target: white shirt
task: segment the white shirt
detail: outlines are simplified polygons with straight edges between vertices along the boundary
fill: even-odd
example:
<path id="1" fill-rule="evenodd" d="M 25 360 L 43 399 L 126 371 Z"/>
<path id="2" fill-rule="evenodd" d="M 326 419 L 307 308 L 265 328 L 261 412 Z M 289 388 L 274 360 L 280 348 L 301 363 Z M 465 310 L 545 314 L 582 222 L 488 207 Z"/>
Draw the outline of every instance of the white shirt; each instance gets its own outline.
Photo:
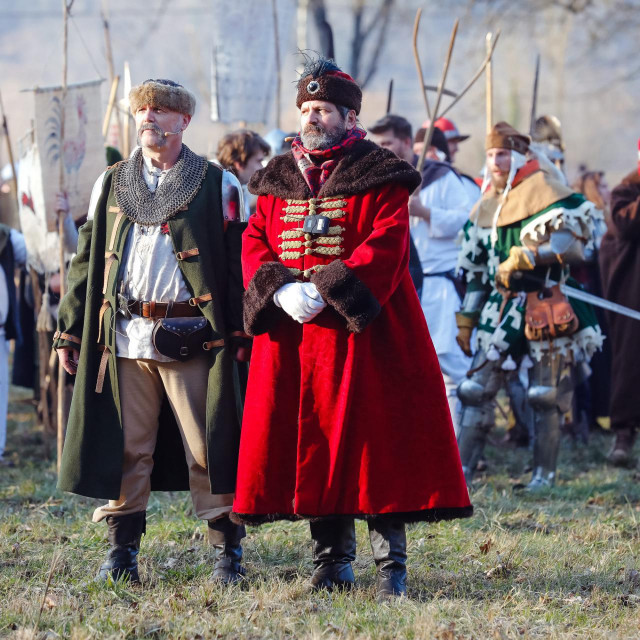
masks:
<path id="1" fill-rule="evenodd" d="M 419 196 L 421 204 L 431 210 L 430 222 L 414 216 L 410 217 L 410 230 L 421 262 L 423 273 L 435 273 L 448 271 L 454 269 L 457 261 L 458 249 L 456 242 L 457 235 L 468 219 L 473 204 L 461 179 L 452 171 L 448 171 L 445 175 L 421 190 Z"/>
<path id="2" fill-rule="evenodd" d="M 458 251 L 456 240 L 458 233 L 468 219 L 472 205 L 465 187 L 461 180 L 452 170 L 420 191 L 420 202 L 432 212 L 429 223 L 420 218 L 410 216 L 410 228 L 420 259 L 423 273 L 440 273 L 452 270 L 456 267 Z M 424 278 L 421 302 L 431 337 L 438 357 L 444 354 L 453 354 L 461 360 L 460 370 L 466 371 L 467 364 L 455 338 L 457 331 L 455 323 L 455 314 L 460 306 L 460 300 L 452 282 L 444 277 L 435 276 Z"/>
<path id="3" fill-rule="evenodd" d="M 187 302 L 191 296 L 182 275 L 172 242 L 171 235 L 162 233 L 161 225 L 141 225 L 134 223 L 128 235 L 123 253 L 122 262 L 118 277 L 118 293 L 126 299 L 161 302 Z M 150 359 L 167 363 L 173 360 L 160 354 L 152 344 L 152 332 L 156 319 L 136 316 L 127 319 L 122 313 L 118 313 L 116 321 L 116 356 L 134 359 Z M 163 171 L 153 166 L 150 159 L 143 155 L 143 177 L 150 191 L 154 192 L 164 180 L 171 169 Z M 92 219 L 101 193 L 105 172 L 98 179 L 94 185 L 90 201 L 88 219 Z M 225 170 L 223 177 L 223 184 L 234 183 L 241 192 L 241 187 L 235 176 Z"/>

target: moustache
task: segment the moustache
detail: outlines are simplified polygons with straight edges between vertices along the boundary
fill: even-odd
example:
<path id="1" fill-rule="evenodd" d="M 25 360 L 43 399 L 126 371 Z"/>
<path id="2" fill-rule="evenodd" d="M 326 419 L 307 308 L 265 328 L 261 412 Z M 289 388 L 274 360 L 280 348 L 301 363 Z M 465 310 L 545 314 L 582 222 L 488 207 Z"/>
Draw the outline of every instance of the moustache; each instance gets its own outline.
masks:
<path id="1" fill-rule="evenodd" d="M 151 130 L 155 132 L 160 136 L 164 136 L 164 132 L 158 125 L 151 123 L 142 124 L 138 131 L 138 135 L 140 135 L 143 131 L 147 130 Z"/>
<path id="2" fill-rule="evenodd" d="M 326 132 L 325 128 L 320 125 L 311 123 L 309 123 L 303 128 L 303 133 L 310 133 L 314 132 L 319 133 L 324 133 Z"/>

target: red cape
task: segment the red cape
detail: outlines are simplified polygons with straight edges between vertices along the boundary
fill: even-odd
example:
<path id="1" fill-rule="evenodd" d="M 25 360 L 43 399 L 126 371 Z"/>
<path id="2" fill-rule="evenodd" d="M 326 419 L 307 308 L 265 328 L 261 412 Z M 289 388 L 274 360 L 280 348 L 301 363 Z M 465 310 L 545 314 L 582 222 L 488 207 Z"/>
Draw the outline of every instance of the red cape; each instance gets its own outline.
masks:
<path id="1" fill-rule="evenodd" d="M 366 161 L 374 153 L 378 167 L 362 174 L 362 157 L 341 162 L 314 201 L 289 155 L 272 162 L 251 185 L 261 196 L 243 239 L 243 265 L 245 284 L 245 331 L 255 335 L 241 438 L 233 519 L 254 524 L 280 518 L 393 514 L 407 521 L 466 517 L 472 513 L 449 413 L 442 376 L 417 295 L 408 272 L 408 192 L 420 178 L 409 166 L 365 141 L 358 150 Z M 300 325 L 272 303 L 273 292 L 293 279 L 313 281 L 329 305 L 313 321 Z M 320 240 L 296 234 L 310 208 L 330 216 L 332 232 Z M 263 193 L 279 189 L 285 198 Z M 284 168 L 290 171 L 283 187 L 281 178 Z M 329 255 L 321 247 L 335 248 Z"/>

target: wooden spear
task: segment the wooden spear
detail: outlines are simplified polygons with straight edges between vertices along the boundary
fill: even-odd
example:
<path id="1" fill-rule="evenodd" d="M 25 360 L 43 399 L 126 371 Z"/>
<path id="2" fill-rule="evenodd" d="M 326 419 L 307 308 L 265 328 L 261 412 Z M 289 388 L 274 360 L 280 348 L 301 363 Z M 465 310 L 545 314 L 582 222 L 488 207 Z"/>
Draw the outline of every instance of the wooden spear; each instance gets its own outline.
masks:
<path id="1" fill-rule="evenodd" d="M 500 35 L 500 30 L 498 30 L 492 41 L 490 50 L 488 51 L 484 60 L 472 78 L 458 94 L 454 100 L 437 116 L 439 117 L 444 117 L 466 94 L 479 78 L 492 58 L 494 50 Z"/>
<path id="2" fill-rule="evenodd" d="M 485 78 L 486 80 L 486 132 L 488 135 L 491 131 L 493 126 L 493 88 L 492 65 L 491 59 L 487 62 Z M 490 31 L 486 36 L 486 51 L 488 56 L 491 50 L 492 34 Z"/>
<path id="3" fill-rule="evenodd" d="M 65 192 L 64 144 L 67 89 L 68 41 L 68 16 L 73 0 L 67 4 L 67 0 L 62 0 L 63 14 L 63 50 L 61 114 L 60 135 L 60 150 L 59 183 L 60 192 Z M 60 469 L 66 422 L 65 383 L 66 375 L 60 359 L 58 365 L 57 408 L 57 471 L 59 475 Z M 66 285 L 64 239 L 64 224 L 66 212 L 58 211 L 59 257 L 60 283 L 60 300 L 64 297 L 66 290 Z"/>
<path id="4" fill-rule="evenodd" d="M 424 163 L 425 157 L 432 140 L 435 126 L 435 120 L 437 116 L 449 68 L 459 23 L 457 18 L 452 29 L 448 50 L 438 88 L 433 113 L 433 118 L 429 112 L 430 120 L 429 127 L 425 135 L 424 144 L 416 167 L 417 171 L 421 173 Z M 421 77 L 421 86 L 425 86 Z M 424 95 L 426 96 L 426 92 L 423 88 Z"/>
<path id="5" fill-rule="evenodd" d="M 110 34 L 110 27 L 108 19 L 108 0 L 103 0 L 102 3 L 101 11 L 105 41 L 105 50 L 109 76 L 113 91 L 114 78 L 118 77 L 115 73 L 112 48 Z M 123 152 L 123 135 L 121 119 L 118 114 L 117 120 L 118 136 L 120 147 L 120 151 Z M 110 121 L 111 111 L 108 111 L 109 120 L 107 124 L 107 128 Z M 105 129 L 103 126 L 103 137 L 106 136 Z M 116 100 L 112 103 L 110 98 L 111 109 Z"/>
<path id="6" fill-rule="evenodd" d="M 429 120 L 433 120 L 431 113 L 427 92 L 424 82 L 424 78 L 421 65 L 417 42 L 419 27 L 421 18 L 422 8 L 418 8 L 414 22 L 413 37 L 413 49 L 415 62 L 424 102 L 425 107 Z"/>
<path id="7" fill-rule="evenodd" d="M 278 18 L 277 7 L 277 0 L 272 0 L 272 11 L 274 26 L 275 54 L 276 76 L 276 84 L 275 107 L 276 114 L 275 123 L 276 129 L 280 129 L 280 116 L 281 106 L 280 102 L 281 96 L 281 67 L 279 43 Z"/>
<path id="8" fill-rule="evenodd" d="M 537 105 L 538 91 L 539 82 L 540 60 L 540 55 L 538 54 L 536 58 L 535 74 L 534 79 L 533 89 L 532 96 L 532 102 L 530 118 L 530 135 L 534 135 L 533 134 L 535 130 L 536 120 Z"/>
<path id="9" fill-rule="evenodd" d="M 17 205 L 19 211 L 19 200 L 17 176 L 10 138 L 6 116 L 4 110 L 2 98 L 0 92 L 0 113 L 2 120 L 2 128 L 4 132 L 10 164 L 12 169 L 12 179 Z"/>
<path id="10" fill-rule="evenodd" d="M 119 84 L 120 76 L 118 75 L 112 79 L 110 94 L 109 98 L 106 112 L 105 117 L 103 122 L 102 133 L 103 137 L 106 137 L 108 133 L 108 130 L 111 119 L 113 109 L 117 96 L 117 91 Z M 118 124 L 120 128 L 120 120 L 118 116 Z"/>

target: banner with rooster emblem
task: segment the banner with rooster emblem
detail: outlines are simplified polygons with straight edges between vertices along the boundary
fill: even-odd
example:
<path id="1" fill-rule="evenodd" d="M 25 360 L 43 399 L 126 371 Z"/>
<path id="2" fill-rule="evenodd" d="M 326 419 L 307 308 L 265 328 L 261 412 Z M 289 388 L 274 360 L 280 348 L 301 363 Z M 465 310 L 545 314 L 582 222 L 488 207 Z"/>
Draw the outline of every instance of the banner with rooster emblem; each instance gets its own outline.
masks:
<path id="1" fill-rule="evenodd" d="M 95 181 L 104 170 L 106 165 L 104 145 L 102 134 L 102 107 L 100 90 L 101 80 L 67 86 L 66 105 L 62 105 L 62 87 L 38 88 L 34 89 L 35 105 L 35 141 L 40 161 L 42 185 L 47 231 L 57 230 L 56 194 L 60 189 L 60 163 L 62 159 L 64 170 L 64 188 L 67 192 L 72 216 L 75 220 L 86 216 L 92 187 Z M 62 137 L 62 121 L 64 107 L 64 137 Z"/>

